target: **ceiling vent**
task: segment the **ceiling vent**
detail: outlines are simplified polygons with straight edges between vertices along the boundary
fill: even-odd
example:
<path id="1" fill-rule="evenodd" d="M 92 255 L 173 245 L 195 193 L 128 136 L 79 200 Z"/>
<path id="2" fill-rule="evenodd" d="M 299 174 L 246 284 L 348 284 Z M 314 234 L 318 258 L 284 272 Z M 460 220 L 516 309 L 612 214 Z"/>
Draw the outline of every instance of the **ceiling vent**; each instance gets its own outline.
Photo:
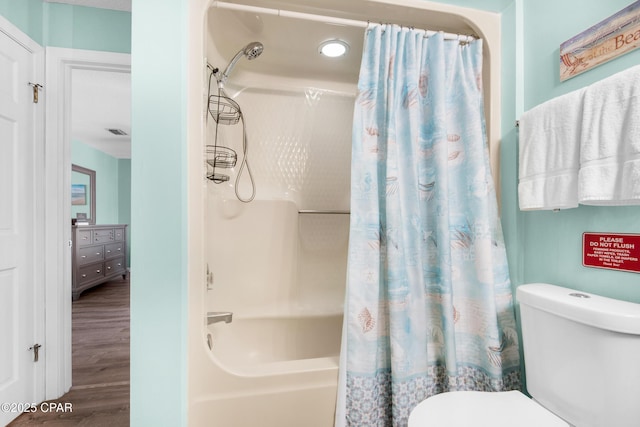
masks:
<path id="1" fill-rule="evenodd" d="M 109 128 L 108 131 L 114 135 L 120 136 L 124 136 L 128 135 L 126 132 L 120 129 L 117 129 Z"/>

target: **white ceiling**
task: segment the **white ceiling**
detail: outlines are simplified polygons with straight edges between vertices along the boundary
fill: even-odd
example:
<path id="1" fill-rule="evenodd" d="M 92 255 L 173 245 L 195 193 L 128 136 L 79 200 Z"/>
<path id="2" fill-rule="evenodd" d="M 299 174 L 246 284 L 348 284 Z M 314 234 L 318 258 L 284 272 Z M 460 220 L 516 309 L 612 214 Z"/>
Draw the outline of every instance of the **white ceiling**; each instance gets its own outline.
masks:
<path id="1" fill-rule="evenodd" d="M 131 0 L 44 0 L 45 2 L 60 3 L 64 3 L 74 5 L 90 7 L 109 9 L 125 11 L 131 12 Z"/>
<path id="2" fill-rule="evenodd" d="M 74 69 L 72 73 L 71 114 L 71 139 L 78 141 L 104 152 L 116 158 L 131 158 L 131 73 Z M 106 129 L 120 129 L 128 134 L 124 136 L 115 136 Z"/>

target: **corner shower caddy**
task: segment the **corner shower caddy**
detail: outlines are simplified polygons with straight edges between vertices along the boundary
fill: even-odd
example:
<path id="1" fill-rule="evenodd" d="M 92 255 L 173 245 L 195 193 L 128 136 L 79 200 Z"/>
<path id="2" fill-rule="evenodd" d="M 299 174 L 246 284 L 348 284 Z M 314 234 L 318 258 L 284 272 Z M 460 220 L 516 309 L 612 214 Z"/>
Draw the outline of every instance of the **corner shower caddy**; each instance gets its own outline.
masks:
<path id="1" fill-rule="evenodd" d="M 219 185 L 230 180 L 230 175 L 223 173 L 219 173 L 217 169 L 230 169 L 236 166 L 238 159 L 238 153 L 230 147 L 218 144 L 218 135 L 219 125 L 231 125 L 242 124 L 242 161 L 236 176 L 234 187 L 235 194 L 239 201 L 246 203 L 251 202 L 254 198 L 256 193 L 255 184 L 247 158 L 248 146 L 245 121 L 239 104 L 228 96 L 224 90 L 224 84 L 231 70 L 239 58 L 245 55 L 250 59 L 257 57 L 263 51 L 260 43 L 255 42 L 248 45 L 236 55 L 223 73 L 219 75 L 219 69 L 207 64 L 207 67 L 210 71 L 207 98 L 207 117 L 211 116 L 215 123 L 214 145 L 205 145 L 205 151 L 207 167 L 206 178 Z M 245 167 L 251 184 L 252 192 L 249 198 L 241 197 L 238 190 L 239 181 Z M 211 94 L 212 81 L 215 76 L 217 83 L 217 94 Z"/>
<path id="2" fill-rule="evenodd" d="M 206 158 L 207 164 L 211 167 L 211 171 L 207 173 L 207 178 L 217 183 L 222 183 L 230 180 L 230 175 L 215 172 L 219 168 L 234 168 L 237 162 L 237 152 L 229 147 L 218 144 L 218 125 L 234 125 L 238 123 L 242 117 L 242 113 L 238 104 L 219 90 L 219 95 L 210 95 L 208 99 L 208 111 L 215 122 L 216 126 L 215 130 L 214 145 L 206 145 Z"/>

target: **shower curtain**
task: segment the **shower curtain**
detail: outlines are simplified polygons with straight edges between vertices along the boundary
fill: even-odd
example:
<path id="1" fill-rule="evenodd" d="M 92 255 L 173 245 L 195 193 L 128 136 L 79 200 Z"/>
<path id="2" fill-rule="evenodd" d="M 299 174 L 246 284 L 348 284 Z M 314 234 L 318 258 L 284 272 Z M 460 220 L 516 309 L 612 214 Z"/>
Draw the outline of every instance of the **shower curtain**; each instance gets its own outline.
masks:
<path id="1" fill-rule="evenodd" d="M 441 33 L 427 38 L 424 31 L 389 25 L 372 24 L 367 28 L 354 115 L 353 135 L 351 217 L 347 286 L 336 425 L 357 427 L 376 426 L 406 426 L 410 411 L 425 398 L 441 392 L 460 390 L 502 391 L 520 388 L 519 349 L 505 249 L 498 217 L 496 198 L 489 166 L 482 97 L 482 39 L 464 45 L 455 40 L 445 40 Z"/>

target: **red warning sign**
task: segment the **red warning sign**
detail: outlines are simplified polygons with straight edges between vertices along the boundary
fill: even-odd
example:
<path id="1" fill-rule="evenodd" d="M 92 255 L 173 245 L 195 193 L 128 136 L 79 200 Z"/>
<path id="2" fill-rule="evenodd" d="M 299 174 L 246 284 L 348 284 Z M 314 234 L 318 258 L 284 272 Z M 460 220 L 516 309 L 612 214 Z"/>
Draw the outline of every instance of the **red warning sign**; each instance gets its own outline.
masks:
<path id="1" fill-rule="evenodd" d="M 640 272 L 640 234 L 620 234 L 598 233 L 583 233 L 583 265 L 587 267 L 601 268 L 635 272 Z"/>

